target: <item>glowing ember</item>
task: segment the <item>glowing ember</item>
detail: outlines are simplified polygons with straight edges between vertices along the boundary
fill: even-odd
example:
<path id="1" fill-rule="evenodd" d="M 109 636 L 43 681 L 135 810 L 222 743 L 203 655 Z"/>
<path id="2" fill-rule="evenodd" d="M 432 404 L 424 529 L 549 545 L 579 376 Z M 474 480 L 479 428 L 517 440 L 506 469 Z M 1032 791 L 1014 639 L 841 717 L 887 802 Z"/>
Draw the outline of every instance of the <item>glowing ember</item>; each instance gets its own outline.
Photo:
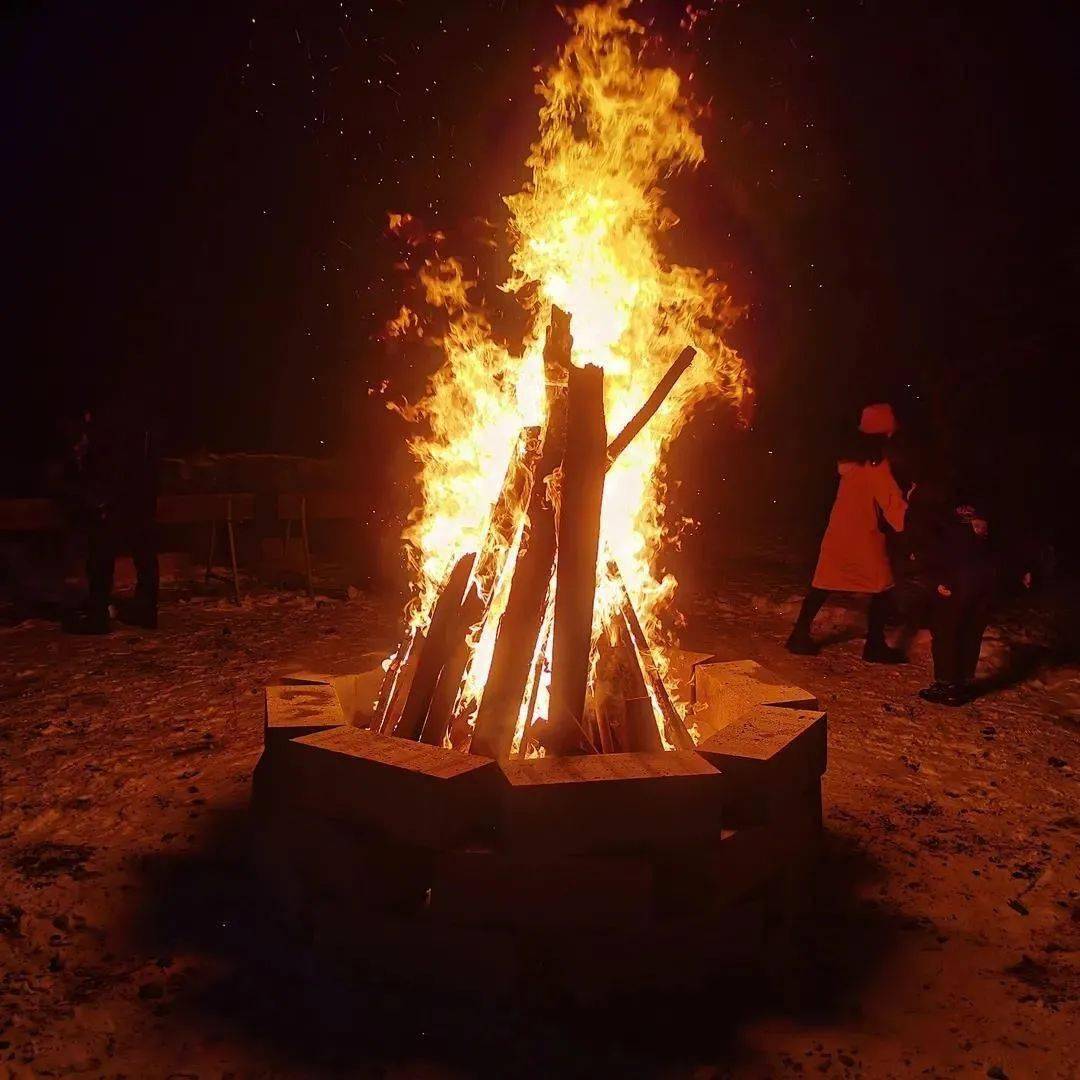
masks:
<path id="1" fill-rule="evenodd" d="M 654 576 L 655 557 L 673 537 L 665 536 L 664 450 L 702 399 L 720 394 L 739 404 L 749 390 L 744 365 L 720 337 L 737 315 L 713 272 L 669 264 L 660 251 L 661 233 L 679 224 L 659 186 L 664 177 L 704 161 L 702 142 L 694 127 L 698 113 L 673 70 L 643 63 L 644 28 L 624 15 L 628 0 L 616 0 L 568 14 L 572 35 L 540 84 L 539 134 L 527 161 L 532 177 L 520 192 L 508 197 L 511 275 L 503 287 L 518 296 L 532 319 L 520 357 L 496 342 L 487 318 L 470 300 L 471 283 L 458 260 L 430 258 L 419 273 L 428 302 L 449 314 L 449 329 L 442 341 L 446 359 L 419 404 L 400 408 L 406 418 L 425 424 L 410 446 L 420 465 L 421 502 L 404 535 L 415 555 L 416 594 L 408 615 L 413 631 L 426 631 L 448 572 L 465 552 L 479 553 L 471 576 L 484 614 L 471 630 L 471 648 L 447 740 L 464 741 L 482 696 L 523 533 L 528 492 L 493 510 L 525 452 L 536 453 L 548 415 L 543 348 L 553 304 L 571 316 L 574 364 L 602 367 L 607 430 L 614 436 L 640 408 L 687 344 L 699 352 L 652 419 L 612 464 L 604 487 L 593 633 L 615 635 L 627 593 L 649 641 L 662 639 L 661 620 L 677 587 L 673 576 Z M 552 586 L 533 661 L 533 672 L 520 703 L 514 750 L 536 752 L 523 730 L 546 716 L 554 595 Z M 387 329 L 396 334 L 422 333 L 417 315 L 404 307 Z M 415 248 L 415 222 L 408 214 L 391 214 L 390 227 Z M 557 497 L 559 476 L 537 477 Z"/>

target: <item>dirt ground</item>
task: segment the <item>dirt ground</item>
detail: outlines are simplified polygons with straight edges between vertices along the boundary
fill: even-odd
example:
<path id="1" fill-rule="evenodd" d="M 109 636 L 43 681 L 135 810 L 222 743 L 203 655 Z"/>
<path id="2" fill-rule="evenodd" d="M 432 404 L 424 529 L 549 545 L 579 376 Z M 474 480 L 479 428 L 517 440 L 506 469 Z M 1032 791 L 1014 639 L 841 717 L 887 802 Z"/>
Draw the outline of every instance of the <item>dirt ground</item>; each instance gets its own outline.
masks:
<path id="1" fill-rule="evenodd" d="M 529 1016 L 488 1002 L 432 1000 L 413 992 L 337 984 L 314 965 L 301 935 L 278 923 L 247 867 L 247 797 L 261 742 L 262 686 L 272 676 L 302 667 L 343 673 L 362 653 L 391 646 L 396 621 L 388 603 L 361 595 L 313 606 L 299 595 L 257 590 L 241 607 L 176 586 L 167 593 L 158 633 L 120 629 L 105 639 L 63 637 L 53 623 L 32 620 L 0 630 L 0 1074 L 174 1077 L 331 1076 L 429 1077 L 482 1075 L 723 1077 L 1080 1076 L 1080 799 L 1080 671 L 1063 647 L 1051 611 L 1015 612 L 988 636 L 984 656 L 987 695 L 961 710 L 925 705 L 914 694 L 928 679 L 927 642 L 917 641 L 912 664 L 899 669 L 865 665 L 859 658 L 861 613 L 853 608 L 827 608 L 818 630 L 830 644 L 818 658 L 792 658 L 780 647 L 798 598 L 788 566 L 725 567 L 717 589 L 687 601 L 686 647 L 758 660 L 819 695 L 830 716 L 829 768 L 824 783 L 828 843 L 803 933 L 811 960 L 798 1008 L 728 985 L 721 971 L 711 991 L 683 998 Z"/>

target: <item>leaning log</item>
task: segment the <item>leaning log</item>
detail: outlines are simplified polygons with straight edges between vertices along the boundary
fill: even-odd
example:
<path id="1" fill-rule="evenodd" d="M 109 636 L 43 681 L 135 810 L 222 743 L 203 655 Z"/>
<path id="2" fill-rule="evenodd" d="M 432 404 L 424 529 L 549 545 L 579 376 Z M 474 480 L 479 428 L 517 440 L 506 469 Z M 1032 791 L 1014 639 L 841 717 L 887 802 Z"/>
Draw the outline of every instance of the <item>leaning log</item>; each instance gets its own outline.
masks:
<path id="1" fill-rule="evenodd" d="M 393 658 L 383 678 L 370 727 L 374 733 L 392 731 L 397 722 L 409 692 L 419 656 L 423 648 L 425 637 L 422 631 L 414 629 L 410 631 Z"/>
<path id="2" fill-rule="evenodd" d="M 441 746 L 448 730 L 468 662 L 472 654 L 472 631 L 484 614 L 485 606 L 474 584 L 469 590 L 447 631 L 446 658 L 438 677 L 420 735 L 420 741 L 432 745 Z"/>
<path id="3" fill-rule="evenodd" d="M 688 345 L 671 366 L 644 404 L 612 441 L 606 450 L 609 465 L 614 462 L 656 413 L 681 376 L 693 361 L 697 351 Z"/>
<path id="4" fill-rule="evenodd" d="M 595 687 L 597 715 L 602 739 L 606 727 L 615 752 L 637 752 L 660 751 L 663 746 L 653 709 L 641 668 L 624 616 L 620 612 L 601 634 L 598 642 Z"/>
<path id="5" fill-rule="evenodd" d="M 524 427 L 520 433 L 505 474 L 502 486 L 491 511 L 488 528 L 476 562 L 474 577 L 478 591 L 485 605 L 490 604 L 530 496 L 533 473 L 541 450 L 540 427 Z"/>
<path id="6" fill-rule="evenodd" d="M 607 438 L 604 409 L 604 369 L 588 365 L 570 368 L 568 381 L 566 445 L 559 505 L 550 710 L 544 738 L 547 749 L 554 754 L 575 753 L 582 748 L 591 647 L 604 477 L 607 465 Z"/>
<path id="7" fill-rule="evenodd" d="M 508 759 L 547 603 L 548 588 L 555 556 L 556 538 L 554 511 L 547 493 L 546 480 L 562 465 L 566 431 L 566 390 L 558 381 L 560 371 L 568 370 L 571 344 L 566 315 L 554 308 L 545 348 L 548 415 L 541 452 L 535 468 L 527 514 L 507 603 L 496 636 L 490 669 L 477 714 L 470 752 L 502 759 Z"/>
<path id="8" fill-rule="evenodd" d="M 399 737 L 411 739 L 418 738 L 426 716 L 438 677 L 455 643 L 454 632 L 459 623 L 463 597 L 475 559 L 475 553 L 468 553 L 460 558 L 449 575 L 433 610 L 423 647 L 419 654 L 415 672 L 400 718 L 391 733 Z"/>
<path id="9" fill-rule="evenodd" d="M 678 749 L 694 749 L 695 744 L 671 699 L 661 676 L 652 651 L 634 608 L 620 571 L 614 560 L 609 560 L 607 568 L 609 574 L 617 584 L 620 594 L 622 613 L 634 647 L 638 655 L 645 680 L 658 707 L 668 740 Z"/>

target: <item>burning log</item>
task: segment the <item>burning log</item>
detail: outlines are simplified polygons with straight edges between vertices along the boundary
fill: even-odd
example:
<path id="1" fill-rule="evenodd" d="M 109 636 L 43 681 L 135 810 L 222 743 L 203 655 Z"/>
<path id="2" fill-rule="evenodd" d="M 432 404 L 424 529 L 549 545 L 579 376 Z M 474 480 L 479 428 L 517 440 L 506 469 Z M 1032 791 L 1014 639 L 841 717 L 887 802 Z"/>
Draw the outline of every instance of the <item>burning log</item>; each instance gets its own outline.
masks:
<path id="1" fill-rule="evenodd" d="M 520 755 L 524 757 L 532 740 L 532 725 L 535 718 L 536 707 L 547 656 L 553 613 L 548 602 L 550 594 L 550 582 L 549 585 L 549 596 L 545 598 L 545 608 L 547 612 L 539 634 L 538 644 L 529 680 L 529 692 L 520 751 Z"/>
<path id="2" fill-rule="evenodd" d="M 558 544 L 552 661 L 551 704 L 545 740 L 548 749 L 557 754 L 573 752 L 581 746 L 590 659 L 603 486 L 607 462 L 607 438 L 604 411 L 604 377 L 602 368 L 591 365 L 569 368 L 566 444 L 558 519 Z"/>
<path id="3" fill-rule="evenodd" d="M 655 659 L 634 608 L 615 560 L 609 560 L 607 567 L 609 574 L 620 588 L 622 612 L 634 646 L 639 656 L 645 679 L 661 713 L 665 731 L 670 742 L 678 749 L 694 749 L 694 744 L 680 715 L 671 701 L 656 664 Z"/>
<path id="4" fill-rule="evenodd" d="M 602 741 L 607 728 L 613 749 L 607 752 L 660 751 L 663 746 L 637 654 L 624 616 L 620 613 L 615 618 L 609 629 L 599 636 L 595 680 L 596 710 Z"/>
<path id="5" fill-rule="evenodd" d="M 420 741 L 432 745 L 441 746 L 450 724 L 455 703 L 460 691 L 465 671 L 473 651 L 470 631 L 483 616 L 485 606 L 474 584 L 469 590 L 447 635 L 448 652 L 434 690 L 420 736 Z"/>
<path id="6" fill-rule="evenodd" d="M 507 603 L 497 634 L 490 669 L 477 715 L 470 752 L 503 759 L 508 758 L 545 611 L 556 546 L 555 518 L 544 481 L 562 465 L 566 434 L 566 393 L 559 381 L 560 371 L 568 371 L 572 341 L 569 334 L 569 318 L 557 308 L 553 308 L 544 355 L 548 398 L 548 413 L 542 449 L 535 468 L 526 521 Z"/>
<path id="7" fill-rule="evenodd" d="M 491 601 L 496 585 L 504 567 L 525 507 L 530 497 L 535 467 L 540 453 L 540 427 L 525 427 L 520 434 L 509 464 L 499 495 L 494 504 L 486 536 L 476 563 L 474 578 L 479 593 L 486 607 Z"/>
<path id="8" fill-rule="evenodd" d="M 696 356 L 696 350 L 688 345 L 671 366 L 645 403 L 624 427 L 607 448 L 608 465 L 614 462 L 655 414 L 682 375 Z"/>
<path id="9" fill-rule="evenodd" d="M 392 730 L 398 719 L 410 689 L 419 655 L 423 648 L 425 637 L 422 631 L 412 630 L 400 645 L 383 678 L 369 729 L 377 733 Z"/>
<path id="10" fill-rule="evenodd" d="M 469 631 L 485 618 L 510 551 L 524 506 L 530 495 L 534 469 L 540 452 L 538 427 L 527 427 L 521 432 L 508 466 L 500 492 L 493 506 L 488 528 L 473 574 L 473 587 L 469 590 L 453 630 L 453 640 L 447 659 L 439 676 L 420 738 L 425 743 L 441 745 L 451 722 L 465 673 L 473 654 L 475 642 Z"/>
<path id="11" fill-rule="evenodd" d="M 400 718 L 394 728 L 385 728 L 401 738 L 417 739 L 425 720 L 438 677 L 455 645 L 461 625 L 464 593 L 475 561 L 475 553 L 468 553 L 460 558 L 449 575 L 433 611 L 425 642 L 419 653 L 415 672 Z"/>

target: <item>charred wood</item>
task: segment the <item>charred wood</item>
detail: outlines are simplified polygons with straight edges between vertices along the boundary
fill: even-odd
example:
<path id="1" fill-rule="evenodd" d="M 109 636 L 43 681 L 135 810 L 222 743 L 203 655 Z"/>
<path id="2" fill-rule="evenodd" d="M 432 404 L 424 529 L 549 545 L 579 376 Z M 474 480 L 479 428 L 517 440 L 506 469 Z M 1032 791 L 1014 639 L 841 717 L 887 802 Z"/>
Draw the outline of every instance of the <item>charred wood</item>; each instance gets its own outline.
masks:
<path id="1" fill-rule="evenodd" d="M 384 730 L 403 738 L 416 739 L 421 731 L 439 675 L 456 643 L 455 633 L 460 623 L 463 596 L 475 561 L 475 553 L 468 553 L 460 558 L 450 573 L 434 608 L 428 628 L 426 640 L 419 654 L 414 676 L 399 720 L 393 728 L 387 726 Z"/>
<path id="2" fill-rule="evenodd" d="M 644 404 L 612 441 L 606 450 L 609 465 L 614 462 L 656 413 L 681 376 L 688 369 L 697 352 L 693 347 L 687 346 L 671 366 Z"/>
<path id="3" fill-rule="evenodd" d="M 604 409 L 604 376 L 601 367 L 570 367 L 568 383 L 566 444 L 558 517 L 558 544 L 552 654 L 551 705 L 544 741 L 550 751 L 557 754 L 573 753 L 582 747 L 582 734 L 586 731 L 585 708 L 591 650 L 603 488 L 607 462 L 607 438 Z"/>

